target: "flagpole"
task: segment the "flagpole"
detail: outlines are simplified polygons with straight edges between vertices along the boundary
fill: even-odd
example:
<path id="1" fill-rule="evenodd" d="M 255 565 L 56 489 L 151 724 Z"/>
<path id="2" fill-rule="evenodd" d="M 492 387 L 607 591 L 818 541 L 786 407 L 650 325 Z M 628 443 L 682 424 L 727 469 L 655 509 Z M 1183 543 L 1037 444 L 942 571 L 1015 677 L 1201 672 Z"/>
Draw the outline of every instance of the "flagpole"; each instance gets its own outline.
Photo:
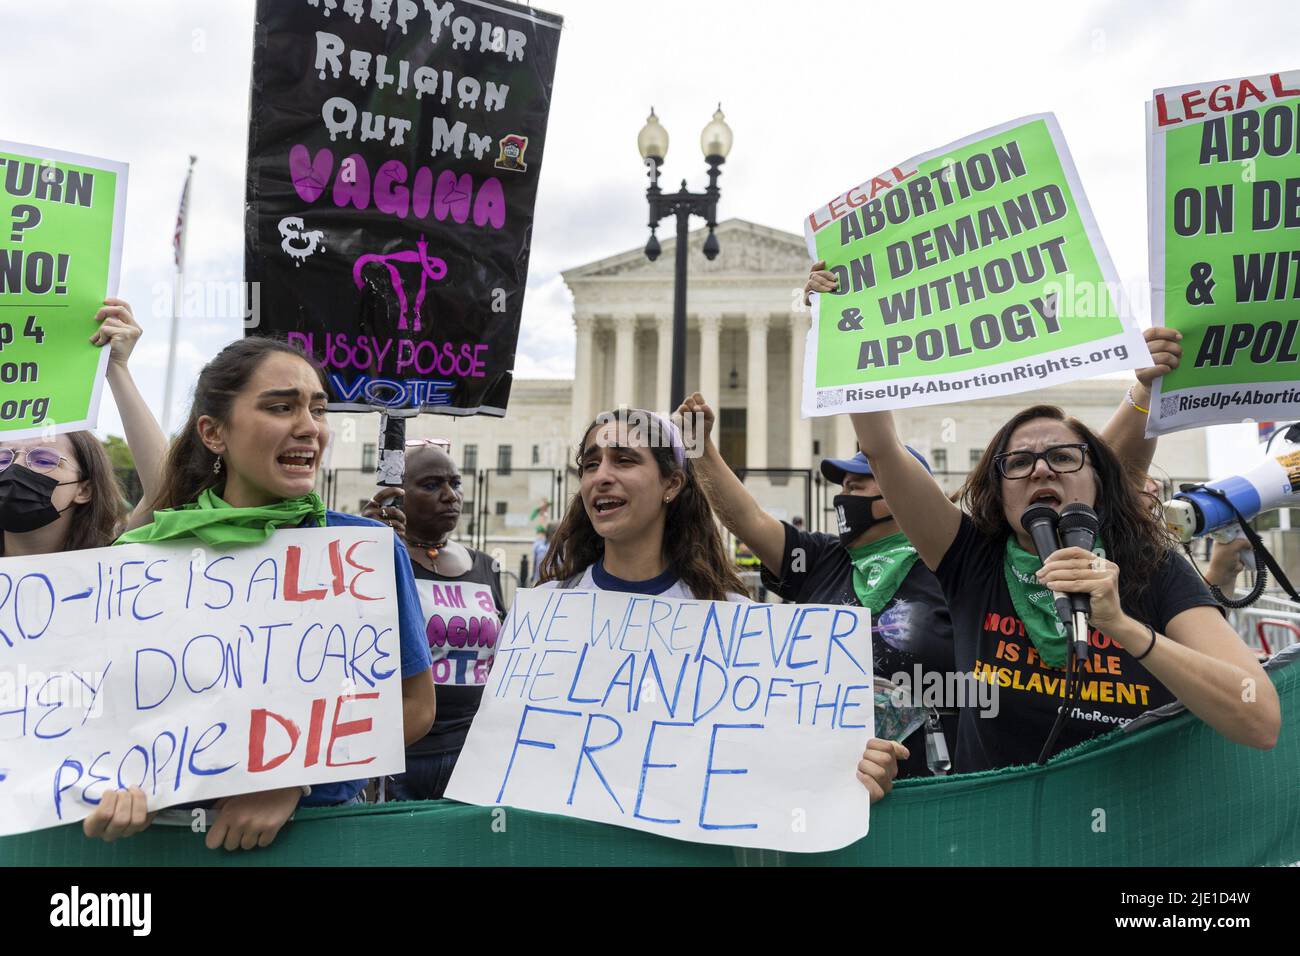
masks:
<path id="1" fill-rule="evenodd" d="M 175 275 L 173 291 L 173 313 L 170 333 L 162 412 L 162 432 L 170 438 L 170 421 L 175 372 L 177 341 L 183 303 L 186 214 L 193 169 L 197 157 L 191 154 L 174 238 L 175 258 Z"/>

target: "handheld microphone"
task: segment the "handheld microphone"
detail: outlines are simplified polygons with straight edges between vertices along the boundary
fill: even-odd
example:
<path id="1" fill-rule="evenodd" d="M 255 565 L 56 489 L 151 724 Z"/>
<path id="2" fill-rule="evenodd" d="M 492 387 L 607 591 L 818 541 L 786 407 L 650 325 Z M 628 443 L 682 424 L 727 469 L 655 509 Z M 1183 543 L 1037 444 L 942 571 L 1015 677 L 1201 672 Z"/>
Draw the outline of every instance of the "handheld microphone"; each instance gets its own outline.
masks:
<path id="1" fill-rule="evenodd" d="M 1099 529 L 1099 518 L 1093 509 L 1085 504 L 1076 502 L 1066 505 L 1060 512 L 1058 529 L 1062 547 L 1079 547 L 1088 552 L 1092 552 Z M 1086 618 L 1090 613 L 1090 597 L 1086 594 L 1070 594 L 1068 598 L 1076 622 L 1074 640 L 1076 659 L 1086 660 L 1088 653 Z"/>
<path id="2" fill-rule="evenodd" d="M 1031 537 L 1040 560 L 1044 561 L 1059 548 L 1057 537 L 1057 530 L 1060 517 L 1054 509 L 1046 505 L 1037 505 L 1029 508 L 1021 516 L 1021 526 Z M 1069 596 L 1053 592 L 1055 606 L 1059 616 L 1068 629 L 1073 626 L 1073 617 Z"/>

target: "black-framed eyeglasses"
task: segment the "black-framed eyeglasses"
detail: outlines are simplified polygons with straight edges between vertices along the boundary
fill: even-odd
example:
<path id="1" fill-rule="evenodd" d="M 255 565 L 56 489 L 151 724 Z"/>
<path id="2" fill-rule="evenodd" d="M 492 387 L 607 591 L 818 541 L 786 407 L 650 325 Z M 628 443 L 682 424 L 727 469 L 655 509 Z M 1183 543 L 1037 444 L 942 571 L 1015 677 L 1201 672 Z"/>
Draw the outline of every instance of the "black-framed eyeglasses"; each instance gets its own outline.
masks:
<path id="1" fill-rule="evenodd" d="M 1007 452 L 995 456 L 994 464 L 1001 477 L 1012 480 L 1026 479 L 1034 472 L 1038 460 L 1043 460 L 1053 473 L 1064 474 L 1080 471 L 1085 462 L 1088 448 L 1087 443 L 1072 443 L 1051 446 L 1038 453 L 1026 450 Z"/>
<path id="2" fill-rule="evenodd" d="M 61 455 L 55 448 L 33 447 L 21 450 L 17 450 L 10 448 L 0 448 L 0 471 L 6 470 L 15 460 L 34 471 L 44 473 L 54 470 L 62 463 L 70 460 L 65 456 Z"/>

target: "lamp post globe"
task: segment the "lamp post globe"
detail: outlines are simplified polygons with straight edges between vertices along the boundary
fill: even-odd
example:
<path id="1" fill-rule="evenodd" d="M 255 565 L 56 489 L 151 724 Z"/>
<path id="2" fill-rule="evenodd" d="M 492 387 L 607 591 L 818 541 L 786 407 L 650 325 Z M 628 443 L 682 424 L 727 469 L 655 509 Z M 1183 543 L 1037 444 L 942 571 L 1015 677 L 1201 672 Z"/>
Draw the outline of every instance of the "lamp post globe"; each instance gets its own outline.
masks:
<path id="1" fill-rule="evenodd" d="M 701 193 L 690 193 L 683 179 L 679 192 L 667 193 L 659 187 L 659 171 L 668 150 L 668 135 L 652 108 L 637 138 L 638 149 L 647 169 L 650 236 L 644 254 L 653 262 L 662 252 L 655 232 L 660 222 L 666 218 L 675 219 L 676 233 L 670 383 L 670 408 L 677 407 L 685 396 L 686 336 L 687 237 L 690 217 L 694 215 L 704 219 L 709 227 L 702 251 L 707 260 L 714 260 L 720 252 L 720 244 L 714 233 L 719 197 L 718 176 L 732 145 L 733 135 L 719 106 L 702 132 L 700 140 L 708 168 L 708 187 Z"/>
<path id="2" fill-rule="evenodd" d="M 715 157 L 725 160 L 731 148 L 733 140 L 733 134 L 725 119 L 720 105 L 713 115 L 711 120 L 704 128 L 701 134 L 701 148 L 706 160 Z"/>
<path id="3" fill-rule="evenodd" d="M 651 160 L 661 162 L 665 159 L 669 143 L 669 138 L 666 130 L 661 124 L 652 107 L 646 123 L 638 134 L 637 141 L 638 149 L 643 160 Z"/>

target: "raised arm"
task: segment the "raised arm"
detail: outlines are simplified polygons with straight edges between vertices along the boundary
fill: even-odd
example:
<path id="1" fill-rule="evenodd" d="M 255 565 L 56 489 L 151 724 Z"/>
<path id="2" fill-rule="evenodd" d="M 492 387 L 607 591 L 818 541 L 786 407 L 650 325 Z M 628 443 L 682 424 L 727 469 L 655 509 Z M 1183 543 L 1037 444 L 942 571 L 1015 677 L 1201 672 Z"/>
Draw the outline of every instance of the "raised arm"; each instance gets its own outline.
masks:
<path id="1" fill-rule="evenodd" d="M 696 392 L 684 401 L 677 411 L 682 420 L 684 435 L 696 442 L 701 440 L 699 432 L 702 427 L 704 454 L 693 459 L 692 464 L 699 476 L 709 488 L 713 506 L 726 528 L 747 546 L 754 555 L 768 568 L 780 571 L 785 547 L 785 530 L 780 521 L 764 511 L 723 459 L 712 439 L 711 433 L 715 418 L 714 413 L 700 393 Z"/>
<path id="2" fill-rule="evenodd" d="M 1150 351 L 1153 365 L 1135 372 L 1137 380 L 1101 432 L 1102 436 L 1122 460 L 1135 466 L 1144 473 L 1149 469 L 1156 450 L 1157 440 L 1144 437 L 1151 397 L 1151 386 L 1157 378 L 1178 367 L 1182 352 L 1180 341 L 1183 334 L 1171 328 L 1155 327 L 1143 331 L 1144 338 Z"/>
<path id="3" fill-rule="evenodd" d="M 927 567 L 934 571 L 951 545 L 960 526 L 961 512 L 947 497 L 932 476 L 906 449 L 897 434 L 891 411 L 851 414 L 860 449 L 871 462 L 872 470 L 891 512 Z M 838 283 L 834 274 L 825 270 L 825 261 L 818 261 L 812 265 L 804 291 L 804 304 L 810 304 L 810 294 L 834 292 Z"/>
<path id="4" fill-rule="evenodd" d="M 870 461 L 873 473 L 889 508 L 902 530 L 930 570 L 937 569 L 960 528 L 961 512 L 947 497 L 938 484 L 919 461 L 908 452 L 898 437 L 890 411 L 851 414 L 860 449 Z"/>
<path id="5" fill-rule="evenodd" d="M 131 376 L 128 366 L 129 357 L 142 332 L 128 303 L 121 299 L 109 298 L 94 318 L 101 325 L 90 340 L 92 344 L 111 348 L 106 377 L 122 420 L 126 442 L 132 454 L 143 491 L 142 499 L 128 520 L 130 524 L 150 513 L 150 507 L 161 488 L 163 462 L 167 447 L 167 440 Z"/>

